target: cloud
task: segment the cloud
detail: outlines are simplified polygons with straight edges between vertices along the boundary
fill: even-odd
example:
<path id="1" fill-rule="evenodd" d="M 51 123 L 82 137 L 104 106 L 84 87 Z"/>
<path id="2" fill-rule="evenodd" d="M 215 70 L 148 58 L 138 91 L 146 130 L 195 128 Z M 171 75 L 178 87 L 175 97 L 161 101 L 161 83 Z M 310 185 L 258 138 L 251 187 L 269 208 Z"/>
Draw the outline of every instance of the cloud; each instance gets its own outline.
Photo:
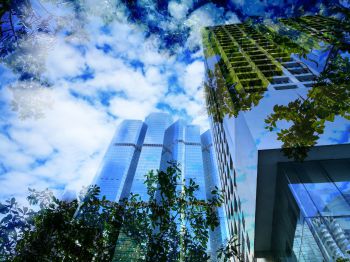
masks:
<path id="1" fill-rule="evenodd" d="M 176 19 L 178 20 L 185 19 L 186 16 L 189 10 L 192 6 L 193 5 L 193 1 L 186 1 L 180 2 L 174 1 L 170 1 L 168 5 L 168 10 L 171 16 Z"/>
<path id="2" fill-rule="evenodd" d="M 192 97 L 196 97 L 196 96 L 199 90 L 202 94 L 202 87 L 204 76 L 204 65 L 203 61 L 199 60 L 195 60 L 194 62 L 188 65 L 187 66 L 182 79 L 181 79 L 183 83 L 184 89 L 186 93 L 187 94 Z"/>
<path id="3" fill-rule="evenodd" d="M 169 2 L 166 8 L 169 15 L 159 12 L 153 1 L 139 1 L 138 5 L 147 10 L 142 16 L 143 22 L 135 22 L 131 20 L 131 10 L 119 2 L 103 1 L 98 5 L 93 1 L 84 1 L 67 5 L 65 11 L 59 10 L 58 28 L 56 34 L 47 35 L 43 34 L 37 40 L 37 48 L 25 41 L 21 44 L 31 48 L 17 50 L 14 54 L 0 70 L 1 84 L 0 103 L 3 113 L 0 119 L 0 186 L 5 189 L 0 192 L 0 200 L 14 195 L 23 199 L 28 187 L 43 189 L 48 187 L 60 193 L 65 190 L 77 190 L 91 182 L 118 124 L 124 119 L 142 119 L 150 113 L 156 111 L 163 111 L 172 114 L 175 119 L 181 117 L 194 124 L 199 124 L 203 132 L 209 127 L 205 109 L 202 86 L 204 67 L 200 47 L 200 31 L 201 27 L 227 21 L 234 22 L 238 20 L 234 14 L 212 4 L 208 4 L 195 9 L 192 1 Z M 56 6 L 47 4 L 48 11 L 58 13 Z M 20 79 L 27 70 L 34 79 Z M 22 72 L 11 70 L 19 66 L 23 68 Z M 157 25 L 164 29 L 154 30 Z"/>
<path id="4" fill-rule="evenodd" d="M 116 97 L 111 102 L 110 108 L 109 108 L 112 114 L 116 115 L 118 117 L 125 119 L 143 119 L 150 113 L 154 111 L 155 111 L 155 103 L 143 102 L 138 101 L 134 101 L 122 98 Z"/>
<path id="5" fill-rule="evenodd" d="M 92 106 L 82 100 L 78 100 L 71 96 L 66 90 L 55 87 L 50 90 L 54 99 L 52 105 L 41 119 L 27 119 L 19 121 L 16 117 L 0 121 L 3 133 L 0 137 L 0 151 L 1 165 L 7 170 L 5 174 L 0 175 L 0 184 L 9 186 L 1 191 L 0 198 L 4 198 L 8 194 L 23 196 L 26 192 L 27 187 L 34 187 L 42 190 L 47 187 L 55 189 L 60 188 L 61 190 L 67 185 L 76 189 L 90 182 L 95 173 L 104 151 L 113 135 L 114 130 L 118 122 L 108 116 L 102 108 Z M 15 183 L 16 178 L 21 180 Z M 5 133 L 3 127 L 7 126 Z M 15 182 L 11 185 L 10 181 Z"/>
<path id="6" fill-rule="evenodd" d="M 187 40 L 186 44 L 189 48 L 194 49 L 201 43 L 201 31 L 203 27 L 207 26 L 211 26 L 221 24 L 237 23 L 240 21 L 236 15 L 229 11 L 227 12 L 223 7 L 217 7 L 214 3 L 209 3 L 205 5 L 191 13 L 184 23 L 190 28 L 190 34 Z"/>
<path id="7" fill-rule="evenodd" d="M 72 77 L 80 74 L 84 67 L 84 58 L 79 54 L 78 50 L 74 48 L 66 42 L 61 37 L 57 37 L 56 42 L 54 46 L 50 51 L 48 56 L 46 60 L 46 72 L 47 76 L 50 80 L 54 82 L 63 77 Z"/>

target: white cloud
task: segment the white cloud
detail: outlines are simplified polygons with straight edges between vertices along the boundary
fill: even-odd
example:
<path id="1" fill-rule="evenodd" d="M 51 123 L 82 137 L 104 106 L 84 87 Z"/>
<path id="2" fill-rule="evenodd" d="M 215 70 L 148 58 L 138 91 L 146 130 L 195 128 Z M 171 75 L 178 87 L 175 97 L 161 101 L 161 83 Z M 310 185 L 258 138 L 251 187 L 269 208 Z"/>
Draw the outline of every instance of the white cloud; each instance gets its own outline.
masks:
<path id="1" fill-rule="evenodd" d="M 168 10 L 172 17 L 179 20 L 185 18 L 187 14 L 189 9 L 193 4 L 193 2 L 191 1 L 186 1 L 180 2 L 174 1 L 170 1 L 168 5 Z"/>
<path id="2" fill-rule="evenodd" d="M 57 37 L 56 39 L 56 43 L 54 47 L 50 52 L 46 61 L 46 69 L 47 75 L 51 81 L 55 81 L 60 78 L 65 77 L 72 77 L 80 74 L 84 67 L 84 58 L 80 55 L 78 51 L 71 46 L 61 38 Z"/>
<path id="3" fill-rule="evenodd" d="M 202 92 L 202 85 L 204 77 L 204 63 L 201 61 L 197 60 L 187 66 L 184 75 L 182 79 L 183 81 L 183 85 L 187 94 L 191 96 L 195 96 L 199 90 Z"/>
<path id="4" fill-rule="evenodd" d="M 111 101 L 110 110 L 113 114 L 123 119 L 143 119 L 150 113 L 154 111 L 155 111 L 155 105 L 154 103 L 135 101 L 130 100 L 122 98 L 116 97 Z"/>
<path id="5" fill-rule="evenodd" d="M 74 99 L 66 90 L 56 87 L 51 90 L 54 101 L 51 108 L 48 108 L 43 118 L 20 120 L 14 117 L 8 120 L 5 124 L 10 126 L 7 131 L 8 136 L 0 135 L 0 156 L 5 167 L 8 172 L 0 176 L 1 185 L 11 185 L 15 178 L 19 178 L 20 187 L 15 183 L 7 190 L 1 190 L 0 199 L 9 193 L 19 195 L 26 194 L 26 188 L 30 186 L 42 189 L 46 187 L 55 188 L 59 185 L 67 185 L 75 181 L 77 189 L 89 183 L 97 170 L 97 166 L 112 137 L 115 128 L 118 122 L 110 119 L 103 109 L 94 107 L 83 101 Z"/>
<path id="6" fill-rule="evenodd" d="M 28 55 L 34 56 L 34 61 L 42 61 L 30 68 L 35 73 L 43 73 L 54 86 L 48 88 L 39 86 L 30 89 L 26 87 L 31 83 L 23 81 L 21 88 L 2 88 L 0 98 L 8 107 L 13 99 L 18 102 L 16 114 L 7 111 L 6 116 L 0 118 L 0 125 L 8 127 L 0 135 L 0 159 L 6 170 L 6 174 L 0 174 L 0 187 L 5 189 L 0 192 L 0 200 L 10 195 L 25 196 L 27 187 L 42 189 L 49 187 L 60 191 L 64 188 L 76 190 L 89 183 L 95 174 L 107 147 L 118 124 L 124 119 L 142 119 L 150 113 L 158 110 L 157 103 L 166 103 L 176 112 L 185 112 L 204 132 L 208 127 L 201 82 L 204 75 L 204 66 L 201 60 L 201 51 L 191 54 L 191 62 L 179 61 L 176 53 L 171 55 L 167 49 L 161 49 L 161 37 L 154 35 L 147 38 L 143 27 L 127 22 L 127 13 L 124 6 L 119 3 L 112 5 L 110 1 L 103 1 L 96 6 L 95 1 L 85 1 L 84 8 L 79 19 L 75 19 L 71 10 L 62 13 L 69 16 L 69 35 L 61 34 L 43 37 L 42 45 L 49 40 L 52 44 L 47 48 L 31 49 Z M 142 2 L 150 7 L 149 17 L 160 23 L 171 33 L 189 26 L 191 35 L 184 46 L 178 48 L 178 52 L 188 49 L 192 49 L 200 45 L 200 27 L 226 20 L 237 21 L 233 13 L 227 13 L 213 4 L 206 4 L 191 14 L 188 13 L 193 5 L 192 1 L 169 2 L 168 9 L 173 18 L 165 21 L 157 21 L 157 13 L 153 12 L 155 7 L 151 0 Z M 93 72 L 89 79 L 76 79 L 73 83 L 70 79 L 81 75 L 87 67 Z M 169 92 L 168 82 L 170 75 L 178 79 L 176 90 Z M 109 93 L 109 104 L 101 101 L 101 92 Z M 20 62 L 20 54 L 12 59 L 14 64 Z M 20 111 L 26 115 L 24 121 L 18 118 Z M 26 68 L 32 60 L 26 58 Z M 55 7 L 50 5 L 50 11 L 55 12 Z M 37 119 L 30 117 L 39 112 Z M 100 31 L 103 25 L 106 32 Z"/>

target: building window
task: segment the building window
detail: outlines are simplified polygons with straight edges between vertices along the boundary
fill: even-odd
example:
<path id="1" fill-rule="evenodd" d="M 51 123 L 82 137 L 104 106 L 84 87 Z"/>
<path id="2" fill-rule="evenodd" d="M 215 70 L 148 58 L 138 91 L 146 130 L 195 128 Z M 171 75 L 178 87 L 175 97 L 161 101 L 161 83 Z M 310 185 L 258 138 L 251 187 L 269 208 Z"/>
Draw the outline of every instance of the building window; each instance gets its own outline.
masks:
<path id="1" fill-rule="evenodd" d="M 247 232 L 246 236 L 246 240 L 248 249 L 249 254 L 250 252 L 250 242 L 249 237 Z"/>
<path id="2" fill-rule="evenodd" d="M 237 174 L 236 176 L 236 170 L 233 171 L 234 175 L 234 186 L 237 187 L 236 178 Z"/>
<path id="3" fill-rule="evenodd" d="M 237 208 L 237 202 L 235 194 L 234 197 L 234 211 L 237 212 L 238 211 Z"/>
<path id="4" fill-rule="evenodd" d="M 243 211 L 242 213 L 242 222 L 243 228 L 245 231 L 245 221 Z"/>

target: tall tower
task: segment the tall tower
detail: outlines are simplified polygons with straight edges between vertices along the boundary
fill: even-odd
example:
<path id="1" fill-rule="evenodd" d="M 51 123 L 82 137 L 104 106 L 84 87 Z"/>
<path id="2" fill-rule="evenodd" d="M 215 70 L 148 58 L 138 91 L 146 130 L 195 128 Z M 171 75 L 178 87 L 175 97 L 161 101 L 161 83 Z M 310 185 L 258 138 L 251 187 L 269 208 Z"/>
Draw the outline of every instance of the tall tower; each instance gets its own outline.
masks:
<path id="1" fill-rule="evenodd" d="M 105 194 L 108 200 L 117 201 L 123 198 L 128 197 L 131 193 L 140 195 L 143 201 L 148 201 L 147 189 L 145 183 L 145 176 L 150 170 L 165 169 L 168 165 L 168 161 L 175 161 L 180 164 L 182 175 L 182 179 L 186 179 L 187 183 L 192 178 L 199 186 L 199 190 L 196 197 L 204 201 L 211 196 L 211 191 L 217 185 L 220 189 L 219 181 L 217 177 L 217 168 L 209 130 L 201 136 L 199 126 L 193 125 L 189 125 L 181 119 L 173 123 L 170 115 L 163 113 L 151 113 L 143 122 L 139 120 L 126 120 L 121 123 L 107 151 L 100 168 L 93 182 L 99 186 L 101 190 L 101 197 Z M 119 236 L 115 261 L 137 259 L 135 256 L 137 252 L 133 252 L 133 248 L 137 248 L 127 236 Z M 209 234 L 210 242 L 208 245 L 208 251 L 213 255 L 213 261 L 216 261 L 216 252 L 226 238 L 225 227 L 221 225 Z M 218 213 L 222 221 L 222 210 L 219 208 Z"/>
<path id="2" fill-rule="evenodd" d="M 135 172 L 138 162 L 147 127 L 141 120 L 126 120 L 121 123 L 114 136 L 111 143 L 108 148 L 101 165 L 92 183 L 98 185 L 101 191 L 101 196 L 106 196 L 106 200 L 117 201 L 128 196 L 129 189 L 131 185 L 133 176 Z"/>
<path id="3" fill-rule="evenodd" d="M 222 190 L 223 186 L 220 181 L 217 166 L 217 162 L 215 154 L 214 146 L 212 140 L 212 136 L 210 130 L 208 130 L 201 135 L 202 151 L 203 162 L 206 194 L 206 198 L 209 199 L 211 198 L 211 191 L 216 189 Z M 210 242 L 211 250 L 211 256 L 215 262 L 217 255 L 215 251 L 219 249 L 228 238 L 227 229 L 226 219 L 224 210 L 223 206 L 217 209 L 217 214 L 219 218 L 220 225 L 212 231 L 209 231 Z"/>
<path id="4" fill-rule="evenodd" d="M 206 198 L 205 185 L 202 153 L 201 148 L 200 133 L 199 126 L 192 125 L 188 125 L 182 120 L 178 120 L 167 129 L 165 134 L 163 154 L 161 169 L 166 169 L 169 161 L 175 161 L 180 164 L 180 166 L 182 173 L 182 179 L 186 179 L 186 183 L 192 178 L 199 186 L 199 190 L 197 193 L 197 198 L 205 200 Z"/>
<path id="5" fill-rule="evenodd" d="M 145 178 L 145 174 L 151 170 L 156 171 L 160 166 L 162 155 L 164 136 L 166 128 L 172 123 L 170 115 L 163 113 L 152 113 L 146 117 L 145 122 L 147 126 L 147 130 L 139 159 L 134 177 L 132 177 L 132 185 L 128 193 L 139 194 L 142 200 L 147 201 L 148 198 L 146 185 L 144 184 Z"/>
<path id="6" fill-rule="evenodd" d="M 334 31 L 334 19 L 318 17 L 301 18 L 304 24 L 299 24 L 304 30 L 297 29 L 298 19 L 291 23 L 284 20 L 278 23 L 269 22 L 264 24 L 247 23 L 208 27 L 203 31 L 203 41 L 206 71 L 205 87 L 215 150 L 218 162 L 219 175 L 225 195 L 225 209 L 229 235 L 238 237 L 240 258 L 245 261 L 331 261 L 337 257 L 346 257 L 350 230 L 349 217 L 350 207 L 348 199 L 350 178 L 345 176 L 350 170 L 349 122 L 337 116 L 334 122 L 328 122 L 315 147 L 311 148 L 305 161 L 297 164 L 294 160 L 286 157 L 281 150 L 282 144 L 277 134 L 280 129 L 289 128 L 290 124 L 286 121 L 281 123 L 275 130 L 268 131 L 264 120 L 272 113 L 275 105 L 286 105 L 295 99 L 306 98 L 308 92 L 319 75 L 333 56 L 335 48 L 331 41 L 326 41 L 330 34 L 325 31 Z M 334 33 L 347 48 L 346 37 L 349 28 L 344 27 L 341 35 Z M 339 160 L 342 164 L 340 169 L 335 168 Z M 324 30 L 315 24 L 323 22 Z M 338 184 L 345 186 L 340 188 Z"/>

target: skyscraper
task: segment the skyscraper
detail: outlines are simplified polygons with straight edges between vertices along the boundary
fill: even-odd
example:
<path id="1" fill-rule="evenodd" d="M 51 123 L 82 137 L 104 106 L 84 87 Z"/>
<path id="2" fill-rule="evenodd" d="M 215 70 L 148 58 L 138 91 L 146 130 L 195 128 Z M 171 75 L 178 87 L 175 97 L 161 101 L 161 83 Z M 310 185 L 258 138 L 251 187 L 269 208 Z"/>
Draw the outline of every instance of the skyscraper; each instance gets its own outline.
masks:
<path id="1" fill-rule="evenodd" d="M 277 134 L 281 129 L 288 129 L 291 125 L 286 121 L 280 121 L 277 129 L 267 130 L 265 120 L 272 112 L 276 104 L 285 105 L 297 99 L 305 99 L 314 82 L 335 55 L 349 56 L 338 47 L 349 46 L 347 40 L 349 28 L 331 18 L 316 16 L 301 18 L 302 23 L 297 20 L 282 20 L 276 23 L 270 21 L 260 24 L 250 22 L 205 28 L 203 38 L 206 72 L 205 86 L 207 98 L 208 111 L 211 118 L 211 126 L 218 163 L 220 180 L 225 193 L 225 208 L 229 235 L 238 237 L 240 258 L 245 261 L 331 261 L 339 257 L 348 257 L 350 233 L 350 204 L 348 196 L 350 192 L 350 179 L 347 175 L 350 170 L 349 122 L 340 117 L 335 117 L 334 122 L 327 122 L 325 129 L 317 141 L 317 145 L 311 148 L 304 162 L 298 162 L 285 156 L 281 150 L 282 144 Z M 337 38 L 341 44 L 334 45 L 331 40 Z M 334 29 L 336 23 L 339 29 Z"/>
<path id="2" fill-rule="evenodd" d="M 203 160 L 202 156 L 199 126 L 192 125 L 188 125 L 182 120 L 178 120 L 167 129 L 165 134 L 163 155 L 161 168 L 164 169 L 168 165 L 168 161 L 175 161 L 181 164 L 180 166 L 183 178 L 188 182 L 191 178 L 200 186 L 196 196 L 200 199 L 206 199 L 206 190 L 204 178 Z"/>
<path id="3" fill-rule="evenodd" d="M 164 135 L 165 131 L 171 123 L 171 119 L 170 115 L 163 113 L 151 113 L 145 120 L 145 124 L 147 125 L 147 129 L 145 137 L 142 146 L 141 154 L 137 163 L 137 167 L 134 176 L 131 176 L 129 183 L 132 184 L 128 194 L 131 192 L 135 194 L 139 194 L 142 200 L 146 201 L 148 197 L 147 194 L 147 189 L 144 183 L 145 175 L 148 171 L 153 170 L 159 169 L 161 162 L 162 156 Z"/>
<path id="4" fill-rule="evenodd" d="M 112 141 L 106 153 L 100 168 L 93 182 L 101 188 L 101 196 L 106 195 L 107 199 L 114 201 L 118 201 L 123 198 L 128 197 L 130 193 L 139 194 L 143 202 L 148 200 L 146 185 L 144 183 L 147 172 L 151 170 L 166 169 L 170 161 L 175 161 L 180 164 L 182 175 L 182 179 L 186 179 L 187 183 L 192 178 L 199 186 L 199 190 L 196 195 L 198 199 L 206 200 L 211 194 L 211 190 L 218 186 L 217 167 L 215 158 L 212 147 L 210 132 L 208 131 L 201 136 L 199 126 L 186 124 L 186 122 L 181 119 L 173 123 L 169 114 L 161 113 L 151 113 L 143 122 L 139 120 L 126 120 L 122 122 L 118 128 Z M 213 254 L 213 261 L 216 261 L 216 251 L 224 241 L 226 236 L 224 223 L 210 233 L 210 243 L 207 250 Z M 131 245 L 128 237 L 123 237 L 120 241 L 121 245 Z M 132 256 L 132 250 L 126 249 L 126 257 Z M 223 214 L 221 209 L 217 210 L 222 222 L 223 220 Z"/>
<path id="5" fill-rule="evenodd" d="M 146 134 L 147 127 L 141 120 L 126 120 L 121 123 L 114 136 L 103 159 L 102 163 L 95 178 L 92 183 L 98 185 L 101 191 L 101 195 L 106 196 L 106 199 L 113 201 L 118 201 L 118 200 L 128 196 L 133 176 L 134 176 L 137 165 L 140 155 L 142 145 Z"/>
<path id="6" fill-rule="evenodd" d="M 206 188 L 206 198 L 210 199 L 211 195 L 211 191 L 216 189 L 216 186 L 220 190 L 222 190 L 222 186 L 219 180 L 218 172 L 217 167 L 217 162 L 215 154 L 214 146 L 212 140 L 212 136 L 210 130 L 208 130 L 201 135 L 202 153 L 203 158 L 204 176 Z M 211 250 L 211 257 L 215 259 L 217 255 L 215 251 L 217 251 L 225 242 L 228 239 L 227 228 L 225 213 L 223 207 L 219 207 L 217 211 L 218 219 L 219 217 L 220 226 L 213 231 L 209 231 L 210 242 Z"/>

